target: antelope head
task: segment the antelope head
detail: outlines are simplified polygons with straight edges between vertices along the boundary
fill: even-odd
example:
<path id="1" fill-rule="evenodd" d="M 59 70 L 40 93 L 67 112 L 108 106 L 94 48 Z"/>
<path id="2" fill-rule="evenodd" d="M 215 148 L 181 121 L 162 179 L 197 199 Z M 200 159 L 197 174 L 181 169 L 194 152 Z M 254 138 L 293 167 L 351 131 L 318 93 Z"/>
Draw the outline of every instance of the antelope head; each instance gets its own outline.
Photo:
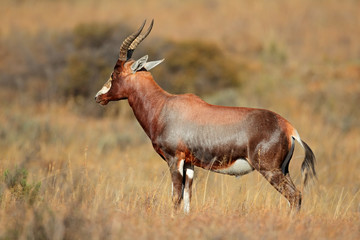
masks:
<path id="1" fill-rule="evenodd" d="M 129 87 L 131 86 L 131 82 L 137 77 L 134 77 L 138 71 L 148 71 L 159 64 L 164 60 L 155 61 L 151 62 L 147 62 L 148 57 L 147 55 L 143 57 L 138 60 L 131 59 L 133 53 L 137 46 L 147 37 L 151 30 L 153 25 L 153 19 L 145 34 L 140 34 L 144 27 L 146 22 L 146 19 L 138 30 L 127 37 L 123 42 L 120 48 L 119 58 L 116 63 L 113 71 L 107 81 L 96 95 L 95 98 L 96 102 L 102 105 L 106 105 L 110 101 L 115 101 L 125 99 L 127 99 L 129 95 Z"/>

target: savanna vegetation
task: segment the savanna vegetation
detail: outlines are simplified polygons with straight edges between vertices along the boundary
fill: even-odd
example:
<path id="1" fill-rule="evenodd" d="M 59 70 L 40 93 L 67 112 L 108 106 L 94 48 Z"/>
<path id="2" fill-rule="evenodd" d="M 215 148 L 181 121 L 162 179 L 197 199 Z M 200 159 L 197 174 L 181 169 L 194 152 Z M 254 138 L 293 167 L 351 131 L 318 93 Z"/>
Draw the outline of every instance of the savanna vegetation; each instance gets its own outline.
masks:
<path id="1" fill-rule="evenodd" d="M 136 0 L 132 1 L 38 0 L 2 0 L 0 6 L 0 239 L 360 239 L 360 107 L 360 13 L 359 2 L 355 0 L 335 1 L 296 0 L 292 1 L 203 0 L 195 1 Z M 96 104 L 93 97 L 108 78 L 118 55 L 118 49 L 124 37 L 137 28 L 144 18 L 156 20 L 152 34 L 135 50 L 134 59 L 148 54 L 150 60 L 166 59 L 152 71 L 154 78 L 163 88 L 172 93 L 193 92 L 212 104 L 266 108 L 277 112 L 289 120 L 298 130 L 301 136 L 312 148 L 317 158 L 318 180 L 303 191 L 303 210 L 297 215 L 288 214 L 287 202 L 256 171 L 239 179 L 196 168 L 190 216 L 180 213 L 171 218 L 170 176 L 166 164 L 152 149 L 151 144 L 136 121 L 126 101 L 110 103 L 105 108 Z M 303 150 L 297 145 L 290 166 L 290 173 L 300 189 L 300 165 L 303 158 Z"/>

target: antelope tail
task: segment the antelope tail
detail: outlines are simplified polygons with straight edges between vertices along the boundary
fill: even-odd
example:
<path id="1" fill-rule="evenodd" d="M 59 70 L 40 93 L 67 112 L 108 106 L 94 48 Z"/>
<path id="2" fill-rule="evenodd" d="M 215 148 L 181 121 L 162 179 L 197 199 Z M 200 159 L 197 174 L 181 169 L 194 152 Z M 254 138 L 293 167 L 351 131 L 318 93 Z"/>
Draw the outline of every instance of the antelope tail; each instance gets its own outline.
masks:
<path id="1" fill-rule="evenodd" d="M 301 170 L 303 182 L 304 186 L 306 186 L 308 182 L 308 180 L 315 177 L 316 178 L 315 164 L 316 160 L 315 156 L 311 149 L 305 142 L 301 140 L 303 147 L 304 145 L 305 153 L 305 157 L 301 166 Z"/>
<path id="2" fill-rule="evenodd" d="M 315 156 L 313 152 L 309 146 L 302 140 L 301 140 L 299 135 L 297 131 L 295 129 L 292 138 L 299 142 L 301 146 L 305 149 L 305 155 L 303 163 L 301 165 L 301 174 L 304 186 L 305 187 L 311 178 L 316 178 L 315 164 L 316 160 Z"/>
<path id="3" fill-rule="evenodd" d="M 299 135 L 295 129 L 294 133 L 291 137 L 292 141 L 292 145 L 290 150 L 291 154 L 290 158 L 291 158 L 294 148 L 294 140 L 298 141 L 300 145 L 304 148 L 305 152 L 305 156 L 301 166 L 301 170 L 303 185 L 305 186 L 307 185 L 309 180 L 316 177 L 315 165 L 316 159 L 314 154 L 310 147 L 303 141 L 301 140 Z M 291 159 L 289 159 L 286 167 L 285 168 L 288 172 L 288 164 L 290 160 Z M 284 164 L 285 162 L 288 159 L 285 159 Z M 283 171 L 284 172 L 284 168 Z"/>

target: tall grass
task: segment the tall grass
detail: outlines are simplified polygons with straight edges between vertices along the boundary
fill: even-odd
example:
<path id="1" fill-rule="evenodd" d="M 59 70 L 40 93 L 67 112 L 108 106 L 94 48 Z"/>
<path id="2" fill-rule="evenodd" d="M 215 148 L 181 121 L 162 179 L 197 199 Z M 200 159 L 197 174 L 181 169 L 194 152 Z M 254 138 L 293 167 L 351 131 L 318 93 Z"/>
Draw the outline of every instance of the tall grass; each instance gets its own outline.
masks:
<path id="1" fill-rule="evenodd" d="M 170 199 L 171 183 L 167 165 L 153 151 L 149 142 L 133 119 L 123 115 L 98 119 L 85 118 L 73 112 L 71 105 L 65 106 L 56 104 L 44 107 L 36 105 L 21 112 L 21 106 L 15 105 L 2 107 L 6 115 L 1 118 L 1 125 L 5 131 L 7 142 L 2 144 L 1 175 L 3 180 L 1 190 L 0 235 L 10 238 L 38 238 L 42 239 L 79 238 L 116 238 L 120 236 L 124 238 L 169 238 L 173 236 L 180 238 L 213 238 L 214 236 L 228 239 L 240 236 L 257 239 L 267 236 L 271 238 L 284 238 L 291 233 L 297 240 L 308 237 L 337 238 L 345 236 L 350 239 L 358 237 L 359 201 L 358 170 L 356 169 L 358 158 L 351 157 L 356 146 L 350 142 L 359 142 L 358 136 L 349 138 L 344 133 L 333 133 L 341 136 L 345 143 L 340 143 L 325 132 L 326 141 L 322 141 L 317 132 L 311 133 L 311 126 L 324 124 L 315 118 L 309 124 L 307 116 L 297 119 L 304 130 L 303 135 L 308 137 L 318 158 L 318 174 L 319 180 L 303 193 L 303 205 L 302 212 L 296 216 L 289 215 L 287 202 L 257 172 L 238 178 L 213 173 L 200 169 L 196 169 L 193 189 L 192 212 L 190 216 L 184 216 L 181 212 L 172 219 L 170 215 L 172 207 Z M 17 168 L 28 169 L 27 186 L 41 185 L 35 201 L 31 204 L 27 201 L 22 201 L 10 187 L 5 186 L 5 175 Z M 290 172 L 300 187 L 300 166 L 303 156 L 301 148 L 297 146 L 290 168 Z M 348 158 L 347 167 L 342 166 L 343 162 L 329 160 L 334 153 Z M 323 151 L 336 147 L 343 148 L 342 152 Z M 305 110 L 301 112 L 306 116 L 312 113 Z M 254 228 L 259 233 L 254 236 Z M 124 136 L 129 136 L 127 140 L 123 140 Z M 117 103 L 123 106 L 127 103 Z M 22 117 L 28 114 L 28 118 Z"/>

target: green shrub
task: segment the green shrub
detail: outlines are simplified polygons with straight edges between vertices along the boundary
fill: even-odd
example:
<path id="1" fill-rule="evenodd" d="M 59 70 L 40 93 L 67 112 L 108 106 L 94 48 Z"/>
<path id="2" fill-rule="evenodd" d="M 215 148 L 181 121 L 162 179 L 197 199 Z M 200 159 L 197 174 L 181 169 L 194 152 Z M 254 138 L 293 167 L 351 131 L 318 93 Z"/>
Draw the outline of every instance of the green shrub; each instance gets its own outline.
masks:
<path id="1" fill-rule="evenodd" d="M 41 182 L 29 184 L 27 181 L 28 175 L 28 174 L 27 170 L 23 168 L 16 168 L 14 172 L 10 172 L 9 170 L 5 170 L 3 180 L 7 188 L 11 193 L 12 197 L 13 197 L 17 200 L 21 201 L 25 201 L 29 203 L 31 205 L 34 203 L 38 196 L 41 185 Z M 1 196 L 0 199 L 1 201 Z"/>

